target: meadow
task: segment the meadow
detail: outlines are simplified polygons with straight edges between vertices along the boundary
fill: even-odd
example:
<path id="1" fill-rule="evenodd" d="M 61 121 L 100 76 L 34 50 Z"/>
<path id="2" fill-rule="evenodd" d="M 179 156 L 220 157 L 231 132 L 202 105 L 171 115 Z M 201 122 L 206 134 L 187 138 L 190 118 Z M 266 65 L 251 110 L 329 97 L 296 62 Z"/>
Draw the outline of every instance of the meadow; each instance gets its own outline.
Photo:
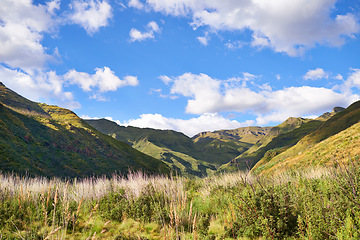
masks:
<path id="1" fill-rule="evenodd" d="M 300 172 L 291 171 L 275 177 L 259 177 L 247 172 L 225 173 L 211 177 L 191 179 L 182 177 L 151 176 L 138 172 L 132 172 L 126 176 L 114 175 L 110 178 L 96 177 L 81 179 L 51 179 L 38 177 L 34 178 L 9 174 L 0 174 L 0 239 L 360 239 L 360 170 L 358 164 L 339 165 L 336 169 L 318 168 Z"/>

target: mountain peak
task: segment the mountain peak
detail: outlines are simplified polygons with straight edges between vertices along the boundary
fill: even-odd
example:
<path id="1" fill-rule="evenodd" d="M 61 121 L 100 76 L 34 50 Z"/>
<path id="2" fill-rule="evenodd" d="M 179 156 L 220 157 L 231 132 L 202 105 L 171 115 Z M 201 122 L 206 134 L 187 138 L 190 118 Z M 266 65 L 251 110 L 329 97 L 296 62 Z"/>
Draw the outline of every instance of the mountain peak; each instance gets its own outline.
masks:
<path id="1" fill-rule="evenodd" d="M 329 119 L 336 114 L 343 111 L 344 110 L 346 109 L 342 107 L 334 107 L 332 111 L 330 112 L 326 112 L 314 120 L 316 120 L 325 121 Z"/>
<path id="2" fill-rule="evenodd" d="M 19 112 L 23 114 L 39 114 L 45 116 L 49 116 L 39 105 L 38 103 L 29 100 L 25 98 L 8 88 L 1 82 L 0 83 L 0 102 L 5 106 L 17 112 Z"/>
<path id="3" fill-rule="evenodd" d="M 346 109 L 342 107 L 334 107 L 331 113 L 335 114 L 344 110 Z"/>

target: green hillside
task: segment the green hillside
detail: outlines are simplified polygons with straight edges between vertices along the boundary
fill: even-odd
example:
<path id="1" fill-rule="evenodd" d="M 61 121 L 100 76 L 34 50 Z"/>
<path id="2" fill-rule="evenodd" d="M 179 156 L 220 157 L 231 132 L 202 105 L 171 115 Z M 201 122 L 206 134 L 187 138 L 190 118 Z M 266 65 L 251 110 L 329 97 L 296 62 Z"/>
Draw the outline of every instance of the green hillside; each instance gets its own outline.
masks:
<path id="1" fill-rule="evenodd" d="M 159 130 L 147 128 L 139 128 L 128 126 L 129 127 L 120 126 L 114 122 L 104 119 L 97 120 L 84 120 L 99 131 L 116 139 L 127 143 L 136 149 L 144 153 L 162 161 L 165 163 L 175 171 L 185 176 L 198 176 L 200 177 L 205 176 L 216 170 L 216 167 L 206 161 L 201 160 L 201 153 L 190 138 L 183 134 L 175 131 L 167 130 Z"/>
<path id="2" fill-rule="evenodd" d="M 67 177 L 78 177 L 96 175 L 110 175 L 115 172 L 126 174 L 129 169 L 140 170 L 151 173 L 169 173 L 169 168 L 161 162 L 132 148 L 128 145 L 103 134 L 94 129 L 70 110 L 44 104 L 40 104 L 27 100 L 1 84 L 0 90 L 0 169 L 4 172 L 14 172 L 22 174 L 26 173 L 32 175 Z"/>
<path id="3" fill-rule="evenodd" d="M 295 118 L 291 117 L 282 123 L 277 126 L 273 127 L 267 134 L 249 149 L 238 156 L 230 162 L 222 166 L 219 170 L 222 171 L 234 171 L 247 169 L 251 169 L 265 154 L 269 150 L 273 150 L 277 152 L 282 151 L 288 147 L 294 145 L 298 141 L 304 136 L 318 127 L 322 123 L 319 121 L 312 121 L 309 119 L 299 118 Z"/>
<path id="4" fill-rule="evenodd" d="M 257 143 L 261 142 L 264 137 L 272 130 L 272 127 L 244 127 L 240 128 L 231 130 L 223 130 L 212 132 L 205 132 L 197 134 L 193 138 L 195 144 L 198 148 L 202 150 L 203 156 L 208 162 L 214 163 L 218 165 L 222 165 L 227 163 L 236 157 L 245 152 Z"/>
<path id="5" fill-rule="evenodd" d="M 336 164 L 336 161 L 347 161 L 351 158 L 355 159 L 358 155 L 358 135 L 360 116 L 360 101 L 354 103 L 344 110 L 335 114 L 335 115 L 323 123 L 315 130 L 310 133 L 300 140 L 297 144 L 278 155 L 273 157 L 264 158 L 254 167 L 253 171 L 262 174 L 271 172 L 273 173 L 277 170 L 285 170 L 288 168 L 302 168 L 319 164 Z"/>
<path id="6" fill-rule="evenodd" d="M 272 129 L 272 127 L 247 127 L 230 130 L 224 130 L 212 132 L 206 132 L 200 133 L 191 138 L 179 132 L 168 130 L 158 130 L 147 128 L 128 127 L 120 126 L 114 122 L 104 119 L 97 120 L 84 120 L 89 124 L 101 132 L 122 141 L 126 142 L 136 149 L 164 162 L 176 171 L 186 175 L 204 176 L 213 172 L 222 165 L 227 163 L 261 141 Z"/>
<path id="7" fill-rule="evenodd" d="M 277 154 L 294 145 L 302 138 L 319 127 L 323 122 L 319 120 L 313 120 L 301 118 L 289 118 L 278 126 L 272 127 L 246 127 L 230 130 L 223 130 L 211 132 L 205 132 L 195 135 L 192 139 L 181 133 L 169 130 L 158 130 L 146 128 L 127 127 L 121 126 L 105 119 L 93 120 L 87 120 L 85 121 L 98 130 L 119 140 L 126 142 L 138 150 L 153 157 L 163 161 L 176 171 L 186 175 L 191 175 L 202 176 L 212 172 L 216 169 L 222 171 L 229 171 L 244 170 L 252 167 L 271 149 L 271 155 Z M 321 119 L 328 119 L 334 112 L 324 114 Z"/>

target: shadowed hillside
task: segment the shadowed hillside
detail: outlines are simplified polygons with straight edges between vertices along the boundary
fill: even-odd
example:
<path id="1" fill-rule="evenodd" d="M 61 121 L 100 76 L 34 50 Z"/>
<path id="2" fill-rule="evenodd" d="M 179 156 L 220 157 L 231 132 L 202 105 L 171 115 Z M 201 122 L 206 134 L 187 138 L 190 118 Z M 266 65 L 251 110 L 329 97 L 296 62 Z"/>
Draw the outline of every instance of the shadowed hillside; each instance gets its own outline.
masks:
<path id="1" fill-rule="evenodd" d="M 303 138 L 294 146 L 288 149 L 279 155 L 263 159 L 254 167 L 253 171 L 260 173 L 266 173 L 278 171 L 283 171 L 287 168 L 305 168 L 312 165 L 324 164 L 327 165 L 337 164 L 337 162 L 347 162 L 350 158 L 357 159 L 359 146 L 358 135 L 360 116 L 360 101 L 354 103 L 344 110 L 335 114 L 335 115 L 323 123 L 316 129 Z"/>
<path id="2" fill-rule="evenodd" d="M 96 175 L 110 175 L 115 172 L 126 174 L 129 169 L 140 170 L 151 173 L 169 173 L 168 167 L 159 161 L 132 148 L 128 145 L 103 134 L 94 129 L 70 110 L 44 104 L 40 104 L 27 100 L 1 84 L 0 89 L 0 169 L 5 172 L 15 172 L 23 174 L 66 177 L 78 177 Z"/>

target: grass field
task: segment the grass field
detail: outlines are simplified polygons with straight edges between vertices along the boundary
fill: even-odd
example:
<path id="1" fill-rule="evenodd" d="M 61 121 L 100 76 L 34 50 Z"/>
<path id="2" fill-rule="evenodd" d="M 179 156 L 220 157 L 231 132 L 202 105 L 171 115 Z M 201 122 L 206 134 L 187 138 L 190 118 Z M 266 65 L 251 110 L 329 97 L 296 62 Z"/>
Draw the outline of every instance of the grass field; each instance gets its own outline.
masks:
<path id="1" fill-rule="evenodd" d="M 360 171 L 357 165 L 351 164 L 333 169 L 315 169 L 304 172 L 289 172 L 275 178 L 259 178 L 246 173 L 225 174 L 202 179 L 189 179 L 181 177 L 147 176 L 141 173 L 130 173 L 126 178 L 115 174 L 112 178 L 93 178 L 64 180 L 54 179 L 21 177 L 14 175 L 0 175 L 0 239 L 358 239 L 360 235 Z"/>

